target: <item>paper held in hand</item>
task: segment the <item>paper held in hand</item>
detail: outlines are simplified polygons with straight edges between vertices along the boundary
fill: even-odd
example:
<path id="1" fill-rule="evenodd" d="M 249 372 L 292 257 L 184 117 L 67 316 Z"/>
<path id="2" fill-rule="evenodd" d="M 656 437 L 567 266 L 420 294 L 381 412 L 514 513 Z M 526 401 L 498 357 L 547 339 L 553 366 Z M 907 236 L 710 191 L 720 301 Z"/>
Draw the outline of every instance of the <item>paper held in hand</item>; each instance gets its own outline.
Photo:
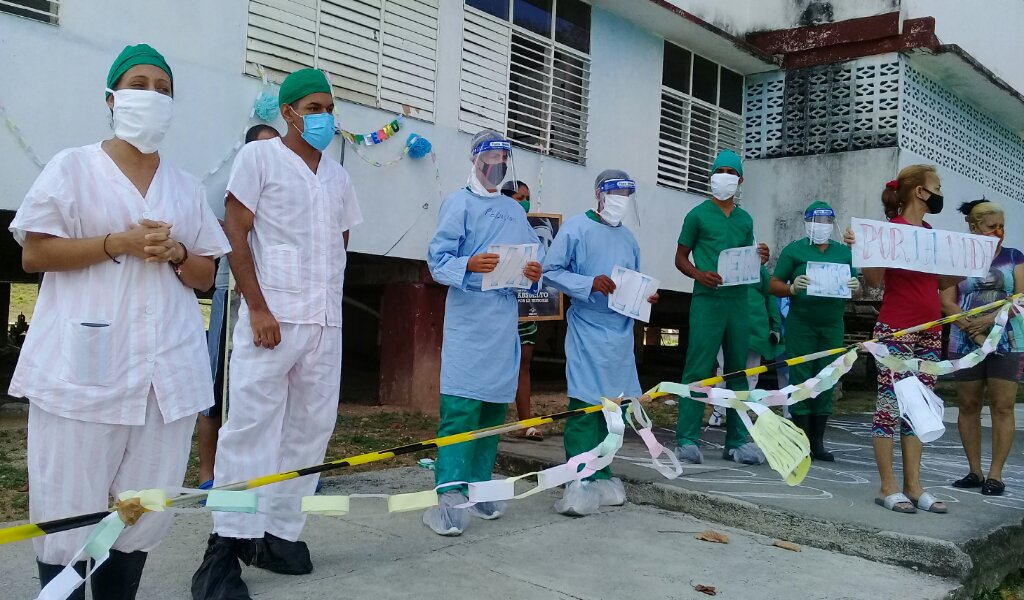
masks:
<path id="1" fill-rule="evenodd" d="M 614 311 L 646 323 L 650 321 L 651 310 L 652 306 L 648 299 L 657 292 L 660 281 L 649 276 L 617 265 L 612 270 L 611 278 L 617 288 L 608 296 L 608 307 Z"/>
<path id="2" fill-rule="evenodd" d="M 808 261 L 806 269 L 806 274 L 810 280 L 806 295 L 833 298 L 851 298 L 852 294 L 848 284 L 851 274 L 850 266 L 846 264 Z"/>
<path id="3" fill-rule="evenodd" d="M 498 263 L 494 270 L 489 273 L 484 273 L 481 286 L 482 291 L 507 288 L 529 289 L 536 285 L 525 276 L 523 272 L 528 262 L 534 262 L 538 261 L 539 244 L 522 244 L 518 245 L 493 245 L 489 247 L 488 252 L 499 255 Z"/>
<path id="4" fill-rule="evenodd" d="M 856 241 L 852 249 L 853 267 L 887 267 L 933 274 L 972 277 L 985 277 L 988 273 L 999 242 L 998 238 L 978 235 L 863 219 L 852 218 L 852 228 Z"/>
<path id="5" fill-rule="evenodd" d="M 760 257 L 757 252 L 757 245 L 753 246 L 732 248 L 724 250 L 719 254 L 717 272 L 723 281 L 721 287 L 747 284 L 760 282 L 761 276 L 760 270 L 761 264 Z"/>

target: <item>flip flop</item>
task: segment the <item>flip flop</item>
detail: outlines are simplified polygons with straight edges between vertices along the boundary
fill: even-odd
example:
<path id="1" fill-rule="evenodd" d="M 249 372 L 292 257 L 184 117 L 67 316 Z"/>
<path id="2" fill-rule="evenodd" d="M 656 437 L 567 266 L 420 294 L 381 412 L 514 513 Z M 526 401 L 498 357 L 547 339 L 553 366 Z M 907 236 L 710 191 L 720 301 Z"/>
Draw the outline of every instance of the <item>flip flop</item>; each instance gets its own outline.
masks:
<path id="1" fill-rule="evenodd" d="M 543 441 L 543 435 L 540 431 L 533 427 L 531 427 L 523 431 L 518 432 L 516 436 L 525 439 L 533 441 Z"/>
<path id="2" fill-rule="evenodd" d="M 912 501 L 907 496 L 902 493 L 897 492 L 889 495 L 882 499 L 876 497 L 874 500 L 876 504 L 894 512 L 908 514 L 916 513 L 917 509 Z M 912 508 L 902 508 L 898 506 L 900 504 L 910 504 Z"/>
<path id="3" fill-rule="evenodd" d="M 957 488 L 964 489 L 982 487 L 983 483 L 982 478 L 972 472 L 966 476 L 956 481 L 952 482 L 952 486 Z"/>
<path id="4" fill-rule="evenodd" d="M 989 478 L 985 480 L 984 484 L 981 487 L 981 494 L 989 496 L 999 496 L 1003 494 L 1005 490 L 1005 484 L 1001 481 Z"/>
<path id="5" fill-rule="evenodd" d="M 923 511 L 939 514 L 944 514 L 948 512 L 948 507 L 944 506 L 940 507 L 934 506 L 937 504 L 945 504 L 929 492 L 925 492 L 917 499 L 912 501 L 916 508 Z"/>

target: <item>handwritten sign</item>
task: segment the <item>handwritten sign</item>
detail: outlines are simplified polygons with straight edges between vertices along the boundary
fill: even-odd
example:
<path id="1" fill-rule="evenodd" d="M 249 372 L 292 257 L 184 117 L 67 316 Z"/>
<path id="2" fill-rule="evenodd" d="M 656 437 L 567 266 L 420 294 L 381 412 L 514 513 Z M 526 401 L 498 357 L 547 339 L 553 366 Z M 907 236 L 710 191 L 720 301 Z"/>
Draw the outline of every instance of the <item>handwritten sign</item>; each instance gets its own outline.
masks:
<path id="1" fill-rule="evenodd" d="M 851 225 L 857 241 L 852 248 L 854 267 L 887 267 L 934 274 L 973 277 L 982 277 L 987 275 L 996 252 L 999 239 L 992 237 L 854 218 Z"/>
<path id="2" fill-rule="evenodd" d="M 848 284 L 851 274 L 850 266 L 846 264 L 808 261 L 805 274 L 811 279 L 807 291 L 807 295 L 834 298 L 851 298 L 852 294 Z"/>
<path id="3" fill-rule="evenodd" d="M 722 251 L 719 256 L 717 272 L 723 281 L 721 287 L 747 284 L 760 282 L 761 276 L 761 263 L 756 246 L 729 248 Z"/>
<path id="4" fill-rule="evenodd" d="M 629 317 L 645 322 L 649 322 L 652 306 L 648 299 L 657 292 L 660 281 L 644 274 L 616 265 L 612 271 L 611 278 L 617 287 L 608 298 L 608 306 L 614 311 Z"/>
<path id="5" fill-rule="evenodd" d="M 528 262 L 536 262 L 538 258 L 539 244 L 521 244 L 517 245 L 490 245 L 488 252 L 499 255 L 498 264 L 492 272 L 483 274 L 481 289 L 484 291 L 507 288 L 529 289 L 536 284 L 526 278 L 523 272 Z"/>

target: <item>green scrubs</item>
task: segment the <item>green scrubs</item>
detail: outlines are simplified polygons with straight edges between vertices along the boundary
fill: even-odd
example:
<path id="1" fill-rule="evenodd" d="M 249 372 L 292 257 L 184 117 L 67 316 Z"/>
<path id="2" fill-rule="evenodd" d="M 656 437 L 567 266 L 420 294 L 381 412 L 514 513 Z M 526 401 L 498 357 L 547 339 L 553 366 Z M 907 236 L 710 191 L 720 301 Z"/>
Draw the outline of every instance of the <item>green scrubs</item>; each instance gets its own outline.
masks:
<path id="1" fill-rule="evenodd" d="M 592 450 L 603 442 L 608 433 L 606 421 L 601 411 L 568 418 L 565 423 L 564 434 L 564 447 L 567 460 L 579 454 Z M 585 480 L 611 479 L 612 475 L 610 465 L 596 472 Z M 570 411 L 589 407 L 591 405 L 578 399 L 570 398 L 568 407 Z"/>
<path id="2" fill-rule="evenodd" d="M 435 480 L 438 485 L 448 482 L 475 482 L 491 480 L 500 436 L 495 435 L 438 448 L 437 460 L 435 464 Z M 441 419 L 437 437 L 444 437 L 450 435 L 503 424 L 508 404 L 481 401 L 458 396 L 441 394 L 440 403 Z M 439 493 L 461 488 L 465 494 L 466 485 L 454 485 L 439 489 Z"/>
<path id="3" fill-rule="evenodd" d="M 844 323 L 845 299 L 808 296 L 804 290 L 792 297 L 790 309 L 786 324 L 787 345 L 790 356 L 800 356 L 842 346 L 844 335 Z M 824 250 L 810 243 L 809 238 L 802 238 L 787 245 L 781 252 L 773 275 L 785 283 L 791 283 L 796 277 L 806 274 L 807 262 L 826 262 L 852 265 L 852 256 L 849 247 L 835 241 L 830 241 Z M 790 413 L 794 415 L 832 415 L 833 392 L 830 388 L 815 398 L 810 398 L 790 406 Z M 790 380 L 795 383 L 801 383 L 814 376 L 836 358 L 826 357 L 813 361 L 790 366 Z"/>
<path id="4" fill-rule="evenodd" d="M 723 349 L 725 373 L 745 369 L 749 343 L 748 284 L 712 289 L 694 281 L 689 321 L 690 326 L 685 366 L 682 378 L 683 383 L 692 383 L 712 376 L 719 348 Z M 753 222 L 750 214 L 736 205 L 728 217 L 715 202 L 709 199 L 694 208 L 685 217 L 678 243 L 692 250 L 691 257 L 698 270 L 717 272 L 718 255 L 725 249 L 754 245 Z M 681 399 L 678 406 L 677 441 L 678 446 L 698 445 L 706 404 L 693 400 Z M 726 450 L 736 449 L 747 442 L 747 430 L 733 409 L 727 409 Z M 747 378 L 740 377 L 727 382 L 727 388 L 737 391 L 747 390 Z"/>
<path id="5" fill-rule="evenodd" d="M 782 341 L 778 344 L 771 344 L 770 333 L 775 332 L 781 336 L 782 320 L 777 299 L 770 292 L 770 275 L 766 267 L 761 266 L 761 284 L 747 286 L 749 291 L 750 334 L 749 349 L 768 361 L 784 353 L 786 347 Z"/>

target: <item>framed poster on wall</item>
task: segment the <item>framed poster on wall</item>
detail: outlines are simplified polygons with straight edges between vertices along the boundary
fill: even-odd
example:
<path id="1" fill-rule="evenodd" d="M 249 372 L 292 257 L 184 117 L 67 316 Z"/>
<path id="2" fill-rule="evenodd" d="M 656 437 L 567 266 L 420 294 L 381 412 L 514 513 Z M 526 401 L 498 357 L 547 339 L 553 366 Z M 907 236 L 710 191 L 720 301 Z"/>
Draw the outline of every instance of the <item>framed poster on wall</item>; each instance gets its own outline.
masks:
<path id="1" fill-rule="evenodd" d="M 560 320 L 564 319 L 564 305 L 562 293 L 556 289 L 549 286 L 542 279 L 542 286 L 538 293 L 531 293 L 525 290 L 518 290 L 519 312 L 520 321 L 537 321 Z M 549 249 L 559 230 L 562 219 L 562 214 L 536 213 L 528 213 L 528 219 L 545 250 Z"/>

